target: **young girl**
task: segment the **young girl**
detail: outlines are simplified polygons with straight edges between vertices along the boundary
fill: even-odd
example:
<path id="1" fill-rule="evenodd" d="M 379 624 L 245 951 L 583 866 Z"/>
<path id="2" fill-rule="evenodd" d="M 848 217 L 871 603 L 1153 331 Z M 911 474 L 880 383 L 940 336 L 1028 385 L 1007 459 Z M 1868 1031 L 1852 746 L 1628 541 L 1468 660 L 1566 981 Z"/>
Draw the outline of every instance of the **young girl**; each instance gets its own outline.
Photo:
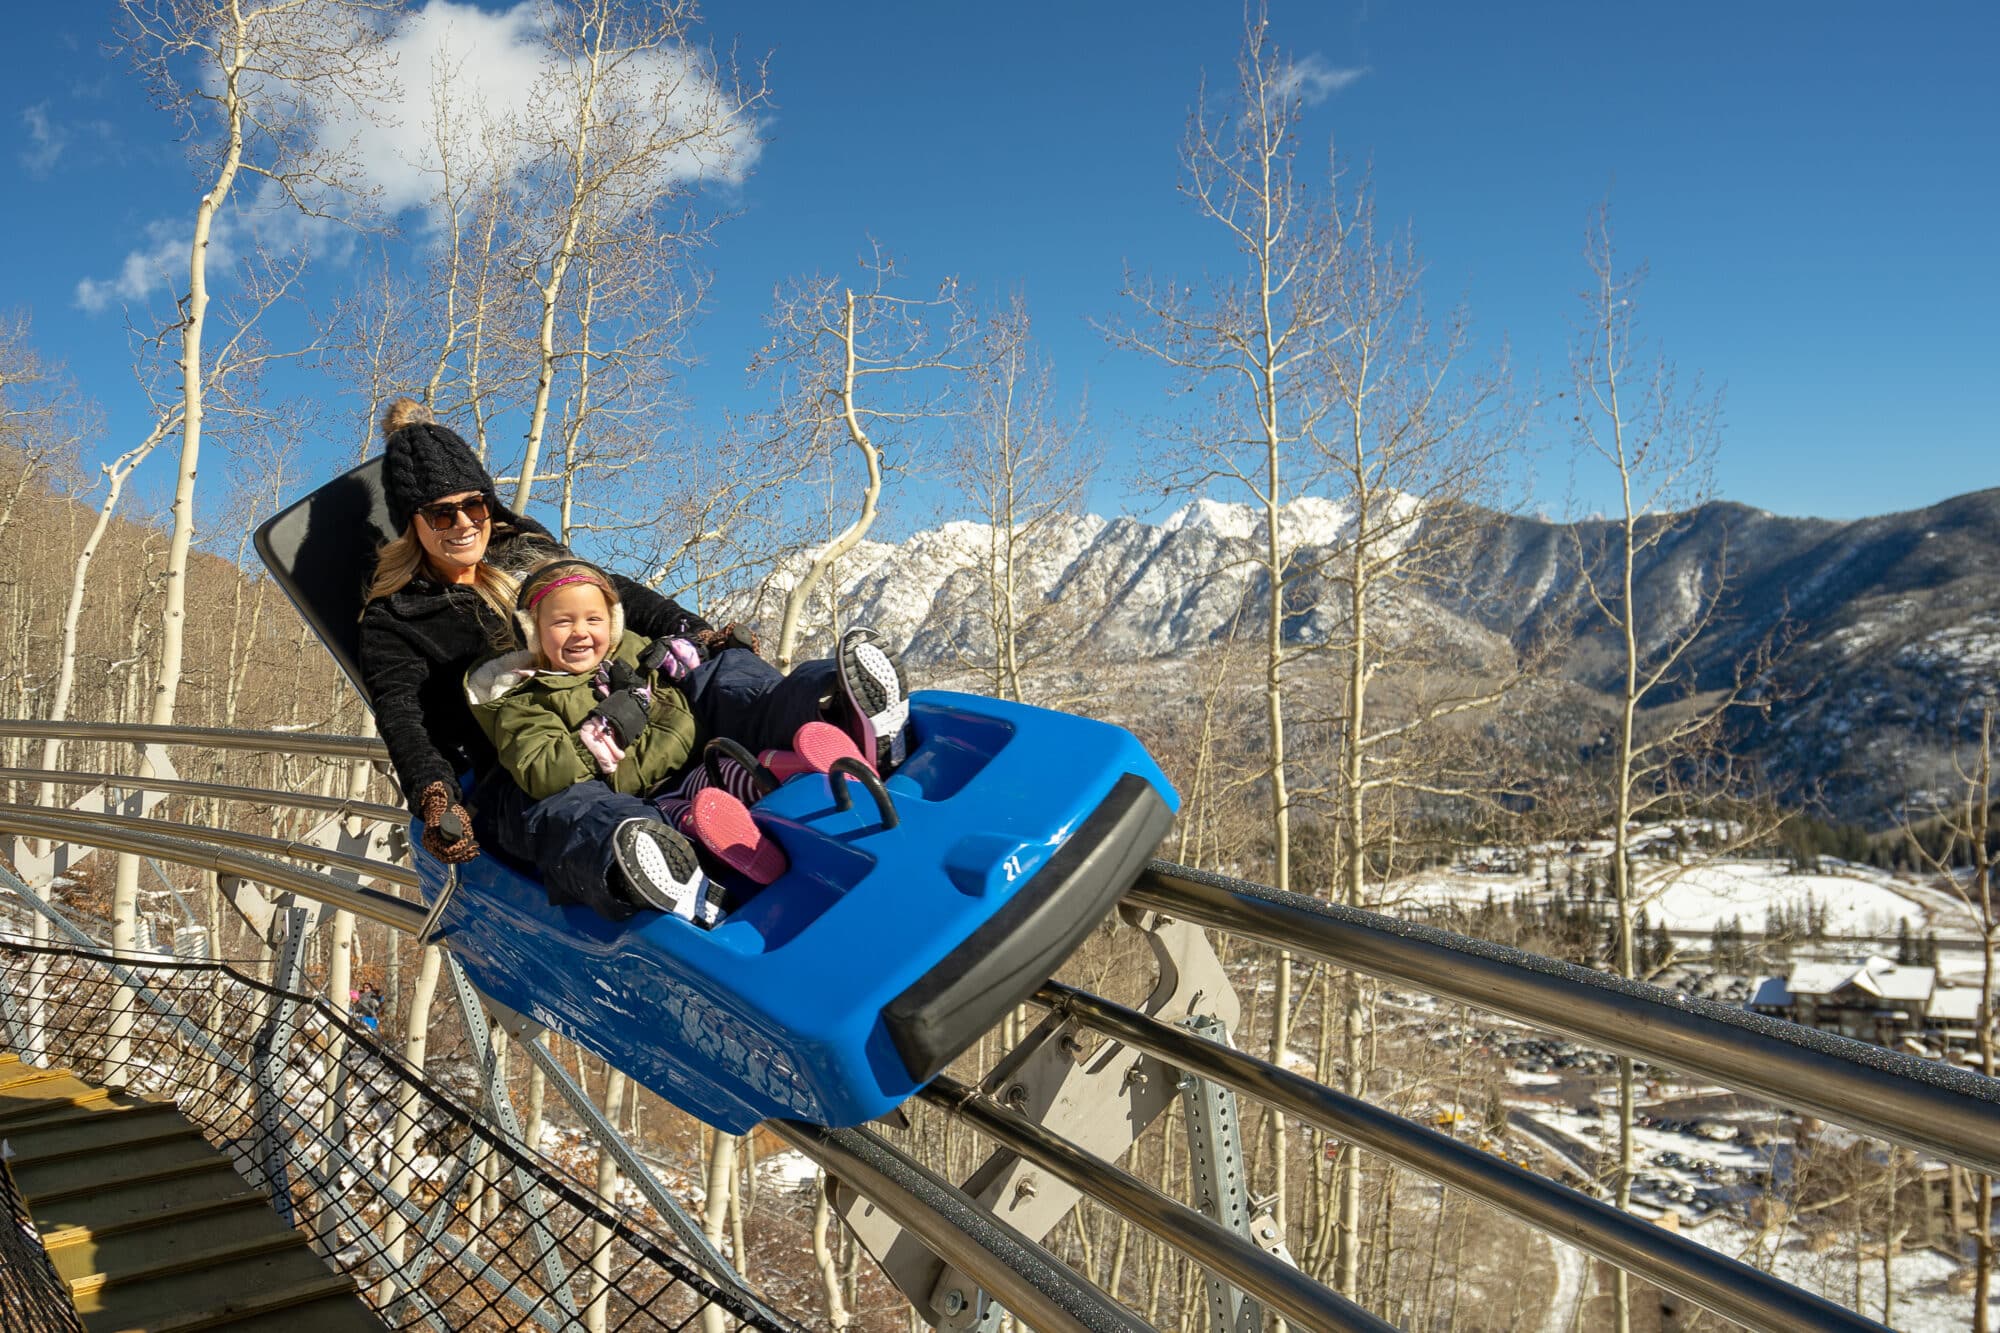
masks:
<path id="1" fill-rule="evenodd" d="M 634 819 L 620 825 L 615 836 L 616 864 L 638 902 L 710 926 L 725 908 L 722 887 L 702 873 L 697 850 L 706 851 L 755 885 L 769 884 L 787 868 L 782 850 L 754 823 L 741 797 L 756 795 L 751 775 L 734 762 L 717 765 L 720 786 L 698 762 L 699 727 L 685 696 L 670 683 L 695 668 L 700 654 L 685 640 L 654 641 L 626 631 L 619 595 L 608 574 L 588 563 L 568 557 L 535 569 L 519 589 L 515 612 L 526 648 L 477 665 L 466 677 L 467 702 L 507 772 L 531 799 L 539 801 L 577 783 L 601 781 L 622 794 L 653 798 L 662 823 Z M 766 751 L 761 758 L 774 772 L 822 771 L 842 755 L 859 755 L 845 732 L 815 720 L 797 730 L 793 752 Z"/>

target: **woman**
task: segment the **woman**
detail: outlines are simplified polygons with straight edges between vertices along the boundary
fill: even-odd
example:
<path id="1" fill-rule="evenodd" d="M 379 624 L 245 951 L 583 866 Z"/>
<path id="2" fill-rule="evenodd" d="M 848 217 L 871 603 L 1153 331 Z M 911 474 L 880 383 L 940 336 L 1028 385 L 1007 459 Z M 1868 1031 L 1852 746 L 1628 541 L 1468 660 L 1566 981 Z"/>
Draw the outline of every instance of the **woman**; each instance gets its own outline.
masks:
<path id="1" fill-rule="evenodd" d="M 652 804 L 599 783 L 578 784 L 540 801 L 530 800 L 500 768 L 493 748 L 474 720 L 464 693 L 465 674 L 476 661 L 512 644 L 514 595 L 523 573 L 564 551 L 541 525 L 498 504 L 493 480 L 468 445 L 411 399 L 398 399 L 385 412 L 384 484 L 390 517 L 400 536 L 381 547 L 360 624 L 360 667 L 386 747 L 412 813 L 423 821 L 425 849 L 451 864 L 471 860 L 484 842 L 537 866 L 552 902 L 585 904 L 614 920 L 683 896 L 686 885 L 656 883 L 664 853 L 678 841 Z M 870 644 L 865 659 L 843 651 L 841 663 L 814 660 L 783 676 L 741 644 L 735 625 L 718 629 L 667 597 L 613 574 L 629 626 L 651 639 L 687 638 L 710 655 L 683 683 L 702 734 L 730 736 L 754 751 L 785 746 L 802 723 L 826 717 L 869 739 L 896 736 L 906 705 L 895 661 Z M 469 812 L 460 797 L 459 775 L 474 775 Z"/>

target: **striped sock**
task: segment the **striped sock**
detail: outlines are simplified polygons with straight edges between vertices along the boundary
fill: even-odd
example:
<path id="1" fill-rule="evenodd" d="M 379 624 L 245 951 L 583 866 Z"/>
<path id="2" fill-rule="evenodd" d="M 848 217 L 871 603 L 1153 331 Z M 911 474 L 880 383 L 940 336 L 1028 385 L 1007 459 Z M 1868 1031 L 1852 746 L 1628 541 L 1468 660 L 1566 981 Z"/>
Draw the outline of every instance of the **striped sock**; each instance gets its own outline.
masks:
<path id="1" fill-rule="evenodd" d="M 728 755 L 719 755 L 716 762 L 722 776 L 719 784 L 712 780 L 706 764 L 698 765 L 684 776 L 680 783 L 656 797 L 655 801 L 665 813 L 665 802 L 672 800 L 689 801 L 701 790 L 717 785 L 746 805 L 754 804 L 763 795 L 753 771 Z M 759 762 L 768 762 L 763 755 Z"/>
<path id="2" fill-rule="evenodd" d="M 692 839 L 693 831 L 691 825 L 692 801 L 690 792 L 687 796 L 676 794 L 664 794 L 653 798 L 653 803 L 669 827 Z"/>

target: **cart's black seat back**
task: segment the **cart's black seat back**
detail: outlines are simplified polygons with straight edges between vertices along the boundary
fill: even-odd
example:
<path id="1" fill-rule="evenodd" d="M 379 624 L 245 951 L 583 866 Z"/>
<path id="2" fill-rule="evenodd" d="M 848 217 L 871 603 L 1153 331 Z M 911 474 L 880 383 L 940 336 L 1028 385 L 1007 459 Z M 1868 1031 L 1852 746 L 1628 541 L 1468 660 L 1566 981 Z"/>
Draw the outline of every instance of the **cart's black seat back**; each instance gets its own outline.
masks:
<path id="1" fill-rule="evenodd" d="M 380 544 L 393 538 L 382 482 L 382 459 L 378 455 L 292 504 L 258 528 L 253 539 L 265 566 L 365 700 L 359 664 L 359 619 Z"/>

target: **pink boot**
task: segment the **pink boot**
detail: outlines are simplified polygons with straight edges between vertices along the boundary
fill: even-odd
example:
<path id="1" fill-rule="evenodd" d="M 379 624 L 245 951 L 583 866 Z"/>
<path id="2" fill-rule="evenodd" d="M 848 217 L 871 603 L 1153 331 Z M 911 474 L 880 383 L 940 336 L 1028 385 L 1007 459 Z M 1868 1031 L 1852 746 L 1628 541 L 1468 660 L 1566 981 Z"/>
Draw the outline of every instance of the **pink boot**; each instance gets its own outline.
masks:
<path id="1" fill-rule="evenodd" d="M 757 885 L 768 885 L 784 874 L 790 865 L 781 848 L 757 823 L 741 800 L 718 787 L 703 787 L 691 799 L 663 798 L 655 801 L 669 823 L 684 833 L 702 851 L 710 854 Z"/>
<path id="2" fill-rule="evenodd" d="M 782 781 L 802 773 L 812 772 L 827 773 L 835 761 L 843 757 L 863 758 L 853 738 L 840 728 L 823 720 L 804 723 L 795 734 L 792 751 L 766 751 L 761 757 L 762 762 Z"/>

